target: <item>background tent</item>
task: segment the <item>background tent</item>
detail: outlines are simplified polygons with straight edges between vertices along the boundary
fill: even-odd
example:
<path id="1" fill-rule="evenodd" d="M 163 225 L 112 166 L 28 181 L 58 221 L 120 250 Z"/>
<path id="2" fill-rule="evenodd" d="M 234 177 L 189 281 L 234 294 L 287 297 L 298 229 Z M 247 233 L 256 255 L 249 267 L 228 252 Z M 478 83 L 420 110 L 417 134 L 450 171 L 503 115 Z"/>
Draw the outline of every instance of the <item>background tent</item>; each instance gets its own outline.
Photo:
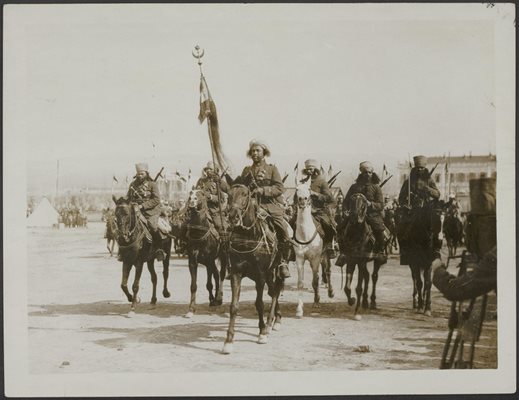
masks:
<path id="1" fill-rule="evenodd" d="M 40 202 L 31 215 L 27 219 L 27 227 L 51 227 L 59 223 L 59 214 L 50 203 L 48 199 L 45 196 Z"/>

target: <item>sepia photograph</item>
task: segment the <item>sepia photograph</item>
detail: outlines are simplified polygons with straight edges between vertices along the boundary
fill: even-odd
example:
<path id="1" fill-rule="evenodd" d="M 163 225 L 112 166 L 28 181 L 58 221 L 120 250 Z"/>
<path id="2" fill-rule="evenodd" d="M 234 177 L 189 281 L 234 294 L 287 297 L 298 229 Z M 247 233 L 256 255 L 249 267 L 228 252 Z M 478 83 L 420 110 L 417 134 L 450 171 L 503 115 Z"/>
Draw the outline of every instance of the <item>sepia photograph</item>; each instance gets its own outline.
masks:
<path id="1" fill-rule="evenodd" d="M 512 393 L 516 392 L 515 117 L 515 6 L 504 3 L 427 4 L 12 4 L 4 6 L 3 65 L 4 336 L 5 394 L 11 397 L 128 396 L 182 396 Z"/>

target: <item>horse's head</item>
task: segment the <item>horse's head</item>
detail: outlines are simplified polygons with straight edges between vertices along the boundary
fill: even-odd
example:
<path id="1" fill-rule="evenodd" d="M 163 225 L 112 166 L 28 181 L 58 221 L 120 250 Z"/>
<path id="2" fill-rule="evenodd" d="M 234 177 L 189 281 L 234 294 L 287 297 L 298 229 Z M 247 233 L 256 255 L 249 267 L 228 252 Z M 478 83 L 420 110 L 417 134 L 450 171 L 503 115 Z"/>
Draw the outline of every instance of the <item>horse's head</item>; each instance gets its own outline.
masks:
<path id="1" fill-rule="evenodd" d="M 228 212 L 230 225 L 237 226 L 243 226 L 243 218 L 246 213 L 250 207 L 252 200 L 251 193 L 247 186 L 240 184 L 236 184 L 231 187 L 229 194 L 228 202 L 229 214 Z"/>
<path id="2" fill-rule="evenodd" d="M 189 194 L 187 201 L 187 208 L 190 210 L 194 210 L 199 211 L 204 208 L 205 208 L 206 203 L 206 199 L 205 195 L 203 191 L 199 189 L 192 189 Z"/>
<path id="3" fill-rule="evenodd" d="M 115 219 L 118 232 L 123 237 L 125 241 L 129 240 L 132 232 L 132 228 L 135 224 L 135 215 L 132 204 L 130 202 L 127 198 L 121 197 L 118 199 L 113 196 L 114 203 L 116 204 L 115 211 Z"/>
<path id="4" fill-rule="evenodd" d="M 368 205 L 368 201 L 364 195 L 360 193 L 357 193 L 352 195 L 349 201 L 348 207 L 350 219 L 350 221 L 356 222 L 360 224 L 364 222 L 366 216 Z"/>
<path id="5" fill-rule="evenodd" d="M 296 189 L 296 204 L 298 209 L 302 210 L 306 208 L 311 205 L 310 190 L 310 185 L 307 183 L 302 183 L 304 184 L 299 184 Z"/>

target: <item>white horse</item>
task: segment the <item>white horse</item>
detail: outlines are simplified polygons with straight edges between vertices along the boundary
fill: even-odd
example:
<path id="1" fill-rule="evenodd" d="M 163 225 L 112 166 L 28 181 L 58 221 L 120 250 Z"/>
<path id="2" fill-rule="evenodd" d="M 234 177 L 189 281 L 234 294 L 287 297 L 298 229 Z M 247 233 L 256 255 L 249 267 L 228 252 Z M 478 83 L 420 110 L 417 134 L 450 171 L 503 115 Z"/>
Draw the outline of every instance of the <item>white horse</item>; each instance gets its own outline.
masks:
<path id="1" fill-rule="evenodd" d="M 314 292 L 314 307 L 318 307 L 320 299 L 319 292 L 319 271 L 321 260 L 321 256 L 323 249 L 323 241 L 312 218 L 311 207 L 310 188 L 308 184 L 299 184 L 296 190 L 296 201 L 297 211 L 296 226 L 294 236 L 294 247 L 298 277 L 298 303 L 296 311 L 296 317 L 301 318 L 303 315 L 303 306 L 302 293 L 304 286 L 303 282 L 304 276 L 304 264 L 307 259 L 312 269 L 313 276 L 312 285 Z"/>

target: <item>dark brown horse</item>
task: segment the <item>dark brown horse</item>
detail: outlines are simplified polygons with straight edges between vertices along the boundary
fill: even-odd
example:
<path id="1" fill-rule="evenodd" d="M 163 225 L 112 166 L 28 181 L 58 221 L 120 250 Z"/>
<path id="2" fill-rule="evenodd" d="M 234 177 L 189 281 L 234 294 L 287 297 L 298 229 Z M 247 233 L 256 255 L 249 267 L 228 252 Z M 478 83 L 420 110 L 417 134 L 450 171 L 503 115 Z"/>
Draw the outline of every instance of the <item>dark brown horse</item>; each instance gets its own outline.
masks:
<path id="1" fill-rule="evenodd" d="M 366 220 L 368 202 L 365 196 L 361 192 L 351 196 L 349 202 L 347 211 L 348 215 L 347 222 L 344 226 L 343 231 L 338 233 L 338 238 L 341 252 L 345 254 L 347 266 L 346 273 L 346 282 L 344 288 L 350 307 L 356 303 L 354 318 L 359 321 L 361 317 L 359 310 L 361 304 L 363 308 L 376 309 L 376 286 L 378 279 L 378 272 L 383 262 L 375 257 L 373 253 L 375 238 L 371 229 Z M 358 268 L 358 280 L 356 289 L 357 299 L 351 296 L 351 285 L 356 265 Z M 368 304 L 368 294 L 370 275 L 367 265 L 369 261 L 373 261 L 373 271 L 371 275 L 373 286 L 370 299 L 372 303 Z"/>
<path id="2" fill-rule="evenodd" d="M 448 248 L 450 258 L 456 255 L 457 248 L 461 245 L 463 236 L 463 224 L 458 217 L 448 210 L 445 215 L 442 228 L 443 234 L 446 240 Z"/>
<path id="3" fill-rule="evenodd" d="M 255 304 L 259 320 L 259 330 L 258 343 L 262 344 L 267 343 L 269 334 L 271 329 L 277 330 L 280 326 L 281 316 L 279 308 L 279 296 L 282 289 L 284 280 L 279 277 L 278 270 L 280 255 L 277 249 L 277 240 L 273 229 L 269 227 L 265 220 L 265 212 L 259 208 L 248 187 L 241 185 L 234 185 L 231 189 L 229 195 L 229 220 L 231 227 L 229 243 L 230 273 L 232 293 L 232 299 L 230 309 L 230 319 L 226 338 L 222 352 L 226 354 L 232 353 L 236 318 L 238 312 L 242 278 L 247 277 L 255 282 L 256 292 L 256 299 Z M 272 300 L 269 314 L 266 325 L 264 319 L 264 311 L 263 292 L 266 283 Z"/>
<path id="4" fill-rule="evenodd" d="M 185 236 L 187 244 L 188 262 L 191 278 L 191 283 L 190 287 L 191 293 L 189 308 L 188 312 L 185 317 L 190 318 L 194 315 L 196 303 L 197 279 L 198 263 L 205 265 L 207 272 L 207 281 L 206 285 L 209 295 L 209 306 L 216 306 L 221 305 L 223 300 L 223 293 L 222 288 L 225 277 L 225 268 L 227 257 L 221 257 L 222 253 L 222 249 L 219 235 L 214 226 L 210 221 L 208 211 L 206 198 L 201 190 L 192 190 L 189 195 L 187 206 Z M 217 258 L 220 262 L 221 270 L 219 270 L 216 264 Z M 213 294 L 213 280 L 215 285 Z"/>
<path id="5" fill-rule="evenodd" d="M 112 257 L 113 253 L 117 235 L 117 226 L 116 221 L 115 214 L 111 213 L 107 213 L 103 218 L 105 219 L 106 223 L 105 231 L 106 245 L 109 252 Z"/>
<path id="6" fill-rule="evenodd" d="M 140 279 L 142 272 L 144 262 L 146 262 L 151 276 L 153 287 L 151 302 L 153 307 L 157 300 L 156 296 L 157 276 L 154 266 L 154 249 L 152 248 L 151 239 L 148 239 L 147 229 L 142 219 L 135 210 L 134 205 L 125 198 L 121 198 L 117 199 L 113 196 L 114 203 L 116 204 L 115 215 L 117 230 L 117 242 L 119 247 L 119 251 L 123 261 L 121 288 L 127 297 L 128 301 L 132 303 L 130 311 L 134 311 L 136 304 L 140 302 L 138 295 Z M 170 294 L 167 287 L 167 283 L 169 275 L 169 263 L 171 244 L 171 239 L 167 238 L 162 241 L 162 248 L 166 254 L 163 263 L 163 273 L 164 281 L 163 296 L 167 298 Z M 135 266 L 135 276 L 132 288 L 132 294 L 130 294 L 127 285 L 129 276 L 132 266 Z"/>
<path id="7" fill-rule="evenodd" d="M 400 207 L 397 211 L 398 217 L 397 234 L 400 250 L 400 265 L 409 265 L 411 271 L 413 283 L 413 308 L 418 312 L 423 311 L 425 315 L 431 316 L 431 288 L 432 284 L 431 269 L 431 264 L 433 259 L 434 247 L 434 236 L 432 228 L 432 205 L 427 204 L 411 208 L 405 207 Z"/>
<path id="8" fill-rule="evenodd" d="M 386 255 L 390 255 L 393 254 L 393 250 L 397 250 L 396 224 L 395 219 L 395 212 L 393 208 L 388 208 L 384 210 L 384 224 L 387 228 L 389 233 L 389 238 L 386 243 L 385 250 Z"/>

